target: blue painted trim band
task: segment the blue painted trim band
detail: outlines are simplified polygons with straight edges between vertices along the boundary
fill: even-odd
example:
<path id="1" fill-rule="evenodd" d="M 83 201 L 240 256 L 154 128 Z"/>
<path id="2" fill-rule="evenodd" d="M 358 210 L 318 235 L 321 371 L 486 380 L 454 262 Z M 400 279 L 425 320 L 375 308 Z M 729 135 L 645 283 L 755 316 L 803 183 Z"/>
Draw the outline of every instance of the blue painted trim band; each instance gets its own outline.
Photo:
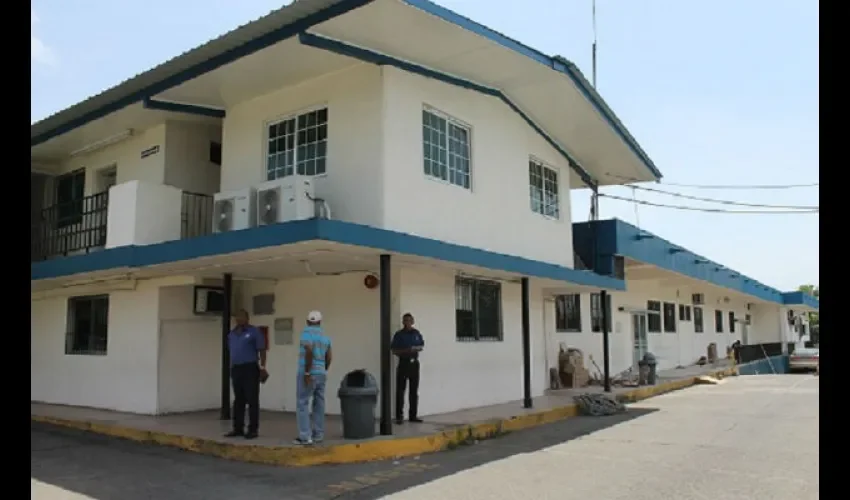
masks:
<path id="1" fill-rule="evenodd" d="M 598 264 L 596 270 L 598 274 L 613 275 L 614 263 L 614 256 L 619 255 L 720 287 L 736 291 L 768 301 L 785 305 L 782 292 L 702 257 L 653 234 L 617 219 L 592 222 L 573 223 L 574 249 L 585 262 L 593 262 L 593 234 L 598 238 L 596 247 Z"/>
<path id="2" fill-rule="evenodd" d="M 795 291 L 793 292 L 786 292 L 782 294 L 784 304 L 794 306 L 792 305 L 805 306 L 819 311 L 819 299 L 802 291 Z"/>
<path id="3" fill-rule="evenodd" d="M 583 270 L 577 270 L 553 264 L 512 256 L 378 228 L 340 221 L 315 219 L 297 221 L 145 246 L 131 246 L 105 250 L 86 255 L 73 256 L 31 264 L 31 280 L 55 278 L 82 273 L 112 269 L 132 269 L 200 258 L 316 240 L 320 240 L 375 249 L 388 252 L 411 255 L 508 272 L 533 277 L 543 278 L 612 290 L 625 290 L 625 281 Z"/>
<path id="4" fill-rule="evenodd" d="M 486 95 L 498 98 L 506 104 L 516 113 L 537 133 L 551 146 L 564 157 L 570 166 L 588 187 L 592 188 L 598 185 L 597 181 L 564 149 L 501 91 L 450 75 L 384 54 L 336 40 L 310 33 L 299 33 L 299 40 L 303 45 L 331 52 L 363 61 L 371 64 L 392 66 L 407 72 L 433 79 L 468 90 L 472 90 Z"/>
<path id="5" fill-rule="evenodd" d="M 224 118 L 226 114 L 225 110 L 195 105 L 169 102 L 156 100 L 146 97 L 143 101 L 143 107 L 147 109 L 181 113 L 218 118 Z"/>
<path id="6" fill-rule="evenodd" d="M 587 99 L 628 146 L 641 160 L 650 172 L 658 179 L 662 178 L 662 174 L 649 157 L 610 108 L 573 63 L 561 57 L 551 57 L 476 22 L 428 0 L 400 0 L 405 3 L 443 20 L 456 25 L 551 68 L 569 77 Z"/>
<path id="7" fill-rule="evenodd" d="M 196 64 L 186 69 L 94 110 L 35 136 L 31 138 L 31 147 L 68 132 L 123 108 L 158 94 L 215 69 L 294 36 L 309 28 L 370 3 L 373 0 L 344 0 L 327 8 L 309 15 L 293 23 L 282 26 L 261 36 L 247 41 L 241 45 Z"/>

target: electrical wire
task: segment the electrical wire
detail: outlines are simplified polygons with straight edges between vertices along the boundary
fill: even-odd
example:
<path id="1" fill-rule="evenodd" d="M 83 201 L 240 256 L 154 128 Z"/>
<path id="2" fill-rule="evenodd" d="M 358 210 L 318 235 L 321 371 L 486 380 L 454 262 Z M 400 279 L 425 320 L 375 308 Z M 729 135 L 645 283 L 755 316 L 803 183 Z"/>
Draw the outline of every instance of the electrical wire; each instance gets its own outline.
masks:
<path id="1" fill-rule="evenodd" d="M 641 190 L 665 195 L 680 198 L 697 201 L 720 204 L 726 205 L 747 207 L 756 208 L 782 209 L 791 210 L 818 210 L 819 206 L 797 206 L 771 205 L 750 203 L 719 199 L 699 197 L 641 186 L 633 185 L 625 186 L 633 190 Z"/>
<path id="2" fill-rule="evenodd" d="M 787 189 L 800 188 L 819 187 L 819 182 L 806 184 L 789 184 L 781 185 L 777 184 L 771 185 L 699 185 L 663 182 L 662 184 L 675 187 L 679 187 L 705 189 Z"/>
<path id="3" fill-rule="evenodd" d="M 787 189 L 800 188 L 819 187 L 819 182 L 803 184 L 787 184 L 757 185 L 704 185 L 694 184 L 674 183 L 658 181 L 659 184 L 674 187 L 692 188 L 701 189 Z M 647 181 L 606 172 L 605 175 L 629 182 L 650 182 Z"/>
<path id="4" fill-rule="evenodd" d="M 714 213 L 737 214 L 812 214 L 819 213 L 819 209 L 795 210 L 738 210 L 718 209 L 694 207 L 678 205 L 672 205 L 656 203 L 601 193 L 597 196 L 611 199 L 660 208 L 667 208 L 681 210 Z"/>

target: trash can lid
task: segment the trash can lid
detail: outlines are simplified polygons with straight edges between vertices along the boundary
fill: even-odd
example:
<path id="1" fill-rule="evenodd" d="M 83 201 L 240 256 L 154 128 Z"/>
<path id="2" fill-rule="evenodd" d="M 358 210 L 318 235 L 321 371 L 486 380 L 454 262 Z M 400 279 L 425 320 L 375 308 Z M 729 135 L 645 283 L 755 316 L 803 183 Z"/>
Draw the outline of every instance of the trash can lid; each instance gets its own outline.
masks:
<path id="1" fill-rule="evenodd" d="M 359 370 L 354 370 L 346 374 L 343 378 L 340 384 L 340 388 L 355 389 L 377 389 L 378 385 L 375 377 L 364 369 L 357 369 Z"/>
<path id="2" fill-rule="evenodd" d="M 656 362 L 656 358 L 652 353 L 646 352 L 643 357 L 643 361 L 651 364 Z"/>

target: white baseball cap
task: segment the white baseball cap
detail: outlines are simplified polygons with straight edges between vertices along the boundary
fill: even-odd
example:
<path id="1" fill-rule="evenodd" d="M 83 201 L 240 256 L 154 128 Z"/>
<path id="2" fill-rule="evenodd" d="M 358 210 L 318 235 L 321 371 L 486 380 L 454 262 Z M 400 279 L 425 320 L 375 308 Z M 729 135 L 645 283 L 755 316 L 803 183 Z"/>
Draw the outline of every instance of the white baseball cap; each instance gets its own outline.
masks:
<path id="1" fill-rule="evenodd" d="M 311 322 L 312 323 L 317 323 L 322 321 L 322 315 L 320 311 L 315 310 L 310 312 L 307 316 L 307 321 Z"/>

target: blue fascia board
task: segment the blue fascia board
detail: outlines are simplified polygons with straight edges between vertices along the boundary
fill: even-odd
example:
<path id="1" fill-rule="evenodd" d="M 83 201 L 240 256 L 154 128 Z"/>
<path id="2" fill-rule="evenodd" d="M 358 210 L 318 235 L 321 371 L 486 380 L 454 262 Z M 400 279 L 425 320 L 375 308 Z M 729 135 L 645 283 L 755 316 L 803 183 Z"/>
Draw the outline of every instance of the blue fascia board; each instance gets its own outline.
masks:
<path id="1" fill-rule="evenodd" d="M 316 240 L 326 241 L 381 250 L 393 254 L 405 254 L 529 276 L 612 290 L 625 290 L 625 281 L 583 270 L 578 270 L 557 265 L 383 229 L 342 221 L 313 219 L 285 223 L 144 246 L 130 246 L 104 250 L 90 254 L 68 257 L 31 264 L 31 280 L 55 278 L 82 273 L 112 269 L 135 269 L 163 264 Z"/>
<path id="2" fill-rule="evenodd" d="M 802 291 L 795 291 L 791 292 L 786 292 L 782 294 L 784 304 L 794 306 L 792 305 L 805 306 L 819 311 L 819 299 L 809 294 Z"/>
<path id="3" fill-rule="evenodd" d="M 461 88 L 478 92 L 501 100 L 516 113 L 537 133 L 565 159 L 570 166 L 588 187 L 595 188 L 599 183 L 561 146 L 500 90 L 488 87 L 384 54 L 336 40 L 310 33 L 305 32 L 299 34 L 299 41 L 303 45 L 327 51 L 377 65 L 385 65 Z"/>
<path id="4" fill-rule="evenodd" d="M 598 263 L 596 273 L 608 274 L 608 261 L 613 267 L 613 256 L 618 255 L 648 264 L 720 287 L 736 291 L 768 301 L 784 305 L 783 293 L 778 290 L 692 252 L 649 232 L 617 219 L 611 219 L 602 221 L 577 223 L 573 224 L 574 244 L 577 252 L 583 252 L 592 256 L 594 223 L 596 228 Z"/>
<path id="5" fill-rule="evenodd" d="M 428 0 L 401 0 L 405 3 L 443 20 L 458 26 L 527 57 L 569 77 L 587 99 L 633 152 L 643 163 L 648 170 L 658 179 L 662 178 L 661 172 L 597 92 L 589 84 L 574 64 L 560 57 L 551 57 L 541 52 L 472 20 Z"/>
<path id="6" fill-rule="evenodd" d="M 137 91 L 110 102 L 83 115 L 66 122 L 31 138 L 31 148 L 54 137 L 64 134 L 121 109 L 159 94 L 183 83 L 294 36 L 307 29 L 370 3 L 373 0 L 342 0 L 338 3 L 309 15 L 293 23 L 281 26 L 258 37 L 249 40 L 238 46 L 195 64 L 175 74 L 151 84 Z"/>
<path id="7" fill-rule="evenodd" d="M 143 101 L 143 107 L 147 109 L 187 114 L 217 118 L 225 118 L 226 114 L 226 110 L 197 105 L 170 102 L 157 100 L 146 97 Z"/>

